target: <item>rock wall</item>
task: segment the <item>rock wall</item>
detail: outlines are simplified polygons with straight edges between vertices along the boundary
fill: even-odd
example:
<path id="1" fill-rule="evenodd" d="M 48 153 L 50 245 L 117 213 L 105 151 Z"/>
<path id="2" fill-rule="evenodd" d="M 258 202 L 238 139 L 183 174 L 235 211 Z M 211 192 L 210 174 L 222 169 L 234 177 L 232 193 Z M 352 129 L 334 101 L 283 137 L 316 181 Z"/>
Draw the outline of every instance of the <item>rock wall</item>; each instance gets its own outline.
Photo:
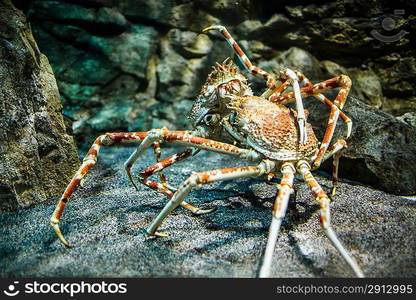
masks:
<path id="1" fill-rule="evenodd" d="M 416 78 L 416 71 L 414 43 L 410 38 L 415 30 L 414 4 L 403 1 L 329 1 L 313 3 L 309 1 L 281 1 L 277 2 L 244 0 L 191 1 L 169 0 L 148 1 L 132 0 L 87 0 L 43 1 L 33 0 L 27 9 L 37 39 L 42 49 L 50 59 L 58 80 L 66 115 L 73 119 L 75 134 L 80 137 L 96 132 L 118 128 L 131 130 L 144 129 L 166 125 L 176 128 L 183 128 L 188 126 L 183 114 L 197 93 L 212 64 L 233 55 L 222 40 L 214 35 L 198 35 L 202 28 L 214 24 L 226 24 L 256 64 L 276 73 L 284 66 L 299 69 L 315 81 L 325 79 L 334 73 L 345 72 L 354 79 L 353 93 L 367 103 L 395 115 L 415 110 L 416 94 L 411 84 Z M 404 36 L 394 43 L 381 42 L 372 35 L 373 30 L 388 37 L 404 31 Z M 387 18 L 395 27 L 392 31 L 385 30 Z M 258 80 L 254 80 L 257 90 L 265 86 Z M 402 15 L 393 14 L 400 9 L 404 11 Z"/>
<path id="2" fill-rule="evenodd" d="M 189 128 L 186 114 L 213 64 L 234 54 L 218 34 L 199 34 L 202 28 L 214 24 L 225 24 L 255 64 L 276 74 L 284 67 L 298 69 L 315 82 L 343 73 L 349 75 L 353 81 L 352 94 L 371 106 L 396 116 L 416 111 L 416 93 L 412 86 L 416 76 L 414 37 L 416 3 L 402 0 L 393 2 L 385 0 L 290 1 L 218 0 L 211 1 L 163 0 L 148 1 L 136 0 L 64 0 L 46 1 L 35 0 L 31 1 L 17 1 L 28 15 L 33 25 L 35 36 L 42 50 L 49 58 L 56 74 L 64 108 L 63 113 L 73 121 L 73 129 L 79 143 L 91 141 L 99 132 L 121 130 L 145 130 L 164 126 L 177 129 Z M 410 194 L 416 193 L 416 176 L 414 172 L 414 128 L 402 116 L 399 120 L 381 113 L 353 108 L 354 134 L 348 154 L 351 160 L 344 160 L 342 165 L 348 170 L 343 176 L 373 184 L 390 192 Z M 377 157 L 353 149 L 370 149 L 362 145 L 379 144 L 372 141 L 375 136 L 355 134 L 370 131 L 375 126 L 373 122 L 395 124 L 392 128 L 403 129 L 403 138 L 393 138 L 394 142 Z M 312 112 L 310 119 L 321 119 L 315 127 L 320 136 L 324 127 L 323 117 L 328 116 L 328 109 L 307 104 Z M 264 81 L 249 76 L 255 91 L 264 90 Z M 390 42 L 382 41 L 383 37 L 390 37 Z M 388 137 L 396 137 L 392 130 Z M 362 174 L 353 170 L 366 170 Z M 400 149 L 407 148 L 404 155 Z M 404 184 L 402 178 L 408 178 Z"/>
<path id="3" fill-rule="evenodd" d="M 30 27 L 23 13 L 15 8 L 10 1 L 0 1 L 0 175 L 0 209 L 14 209 L 26 207 L 34 203 L 38 203 L 60 195 L 74 172 L 79 162 L 73 137 L 67 133 L 67 129 L 60 111 L 62 107 L 54 75 L 47 58 L 40 52 L 32 35 Z"/>

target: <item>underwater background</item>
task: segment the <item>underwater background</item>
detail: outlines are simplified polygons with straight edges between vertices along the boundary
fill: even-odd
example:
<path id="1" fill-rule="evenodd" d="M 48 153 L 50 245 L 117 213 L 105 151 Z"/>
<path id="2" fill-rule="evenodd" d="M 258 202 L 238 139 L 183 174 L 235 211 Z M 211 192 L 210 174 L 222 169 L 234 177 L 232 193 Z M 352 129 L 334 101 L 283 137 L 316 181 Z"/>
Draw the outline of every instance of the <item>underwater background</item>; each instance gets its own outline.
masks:
<path id="1" fill-rule="evenodd" d="M 416 47 L 416 3 L 412 1 L 342 0 L 329 1 L 179 0 L 144 1 L 140 0 L 0 0 L 0 203 L 3 239 L 0 251 L 2 276 L 31 276 L 38 274 L 49 276 L 209 276 L 251 276 L 256 268 L 270 216 L 269 207 L 274 192 L 256 182 L 219 185 L 208 191 L 212 197 L 198 191 L 194 197 L 220 207 L 218 214 L 204 220 L 176 215 L 166 224 L 177 231 L 174 250 L 160 243 L 152 245 L 130 228 L 144 228 L 167 200 L 150 191 L 143 191 L 130 199 L 135 190 L 128 184 L 122 165 L 134 148 L 103 150 L 102 159 L 83 188 L 73 196 L 80 199 L 69 209 L 68 236 L 74 240 L 85 238 L 75 231 L 90 226 L 90 236 L 73 253 L 64 253 L 45 222 L 52 213 L 57 200 L 80 165 L 80 160 L 97 136 L 106 132 L 125 131 L 144 131 L 165 126 L 172 130 L 192 129 L 187 114 L 213 66 L 230 57 L 238 64 L 236 56 L 219 33 L 200 34 L 203 28 L 215 24 L 225 25 L 254 64 L 277 76 L 284 67 L 299 70 L 315 83 L 343 74 L 350 76 L 353 84 L 344 112 L 353 120 L 353 133 L 340 164 L 341 185 L 337 204 L 339 228 L 347 244 L 361 254 L 360 262 L 375 276 L 412 276 L 416 275 L 414 225 L 414 201 L 403 202 L 399 196 L 416 195 Z M 277 276 L 345 276 L 343 267 L 336 261 L 329 268 L 325 259 L 329 247 L 313 253 L 319 246 L 318 229 L 302 236 L 317 208 L 304 202 L 307 189 L 298 185 L 297 209 L 305 213 L 304 218 L 290 213 L 280 246 L 287 252 L 296 247 L 295 255 L 281 253 L 286 259 Z M 220 167 L 234 162 L 229 158 L 203 156 L 194 162 L 187 162 L 171 172 L 177 186 L 192 172 Z M 304 103 L 318 138 L 322 138 L 330 109 L 309 97 Z M 265 88 L 264 80 L 249 75 L 241 68 L 258 96 Z M 97 247 L 100 258 L 89 256 L 96 242 L 105 236 L 109 238 Z M 86 265 L 76 264 L 63 271 L 59 264 L 69 264 L 78 257 L 82 257 Z M 343 137 L 346 126 L 339 121 L 334 140 Z M 354 224 L 356 232 L 373 238 L 355 240 L 349 224 Z M 332 167 L 330 162 L 323 165 L 322 180 L 330 185 L 325 177 Z M 306 236 L 315 242 L 303 248 L 292 243 L 307 240 Z M 135 207 L 137 199 L 151 198 L 150 204 Z M 137 268 L 136 261 L 146 261 L 145 251 L 154 253 L 146 263 Z M 345 210 L 352 201 L 357 205 L 353 214 Z M 265 198 L 265 204 L 253 204 L 253 197 Z M 135 257 L 129 250 L 145 247 Z M 205 234 L 208 242 L 191 237 Z M 235 236 L 227 235 L 230 227 L 238 232 Z M 210 234 L 213 227 L 224 239 Z M 143 161 L 153 161 L 153 157 L 147 153 Z M 202 254 L 200 266 L 192 265 Z M 194 252 L 179 253 L 190 246 Z M 337 93 L 329 92 L 328 97 L 333 100 Z M 160 255 L 171 256 L 161 263 Z M 286 232 L 295 228 L 295 236 Z M 251 213 L 260 221 L 252 221 Z"/>
<path id="2" fill-rule="evenodd" d="M 165 1 L 107 0 L 23 1 L 15 0 L 14 4 L 24 12 L 40 52 L 47 57 L 56 79 L 63 118 L 68 136 L 64 140 L 74 137 L 77 147 L 88 147 L 100 133 L 116 131 L 144 131 L 165 126 L 172 130 L 191 129 L 187 114 L 213 65 L 231 57 L 239 64 L 233 52 L 218 33 L 201 34 L 202 29 L 213 24 L 221 24 L 227 27 L 254 64 L 274 74 L 287 67 L 300 71 L 315 83 L 343 74 L 350 76 L 353 82 L 350 95 L 355 97 L 347 101 L 345 112 L 353 119 L 353 134 L 342 162 L 341 176 L 368 184 L 395 194 L 416 195 L 415 121 L 416 93 L 412 83 L 416 80 L 415 31 L 415 3 L 407 1 L 298 1 L 200 1 Z M 309 118 L 315 129 L 318 139 L 322 137 L 330 109 L 313 100 L 307 100 L 304 105 L 311 111 Z M 27 193 L 29 171 L 20 184 L 2 188 L 5 194 L 13 194 L 8 207 L 16 207 L 16 195 Z M 252 87 L 259 95 L 265 88 L 264 80 L 248 75 Z M 41 156 L 50 155 L 51 142 L 47 133 L 37 139 L 46 140 Z M 69 175 L 50 183 L 55 193 L 62 188 Z M 37 202 L 41 191 L 36 191 L 29 200 L 17 200 L 23 202 Z M 338 121 L 338 132 L 344 133 L 343 123 Z M 74 158 L 67 154 L 67 160 L 74 166 Z M 358 105 L 350 105 L 356 98 L 360 100 Z M 65 174 L 71 173 L 75 168 L 66 168 Z M 67 151 L 55 145 L 60 153 Z M 324 170 L 332 168 L 326 163 Z M 53 194 L 46 193 L 44 200 Z M 24 159 L 13 157 L 13 161 Z"/>
<path id="3" fill-rule="evenodd" d="M 170 1 L 122 1 L 25 1 L 34 36 L 41 50 L 49 59 L 57 80 L 63 106 L 63 113 L 72 120 L 75 135 L 79 138 L 116 129 L 134 131 L 166 126 L 179 129 L 188 128 L 186 114 L 215 62 L 221 62 L 227 57 L 234 57 L 233 52 L 219 34 L 200 34 L 203 28 L 216 24 L 227 26 L 255 64 L 275 74 L 285 67 L 300 70 L 315 83 L 342 73 L 347 74 L 354 80 L 352 94 L 369 104 L 395 116 L 415 110 L 416 96 L 413 83 L 416 79 L 415 44 L 411 37 L 415 34 L 414 3 L 407 1 L 287 1 Z M 373 35 L 373 30 L 390 37 L 405 31 L 405 36 L 392 43 L 380 41 Z M 264 89 L 264 81 L 249 76 L 255 83 L 256 90 Z M 384 28 L 387 18 L 393 22 Z"/>

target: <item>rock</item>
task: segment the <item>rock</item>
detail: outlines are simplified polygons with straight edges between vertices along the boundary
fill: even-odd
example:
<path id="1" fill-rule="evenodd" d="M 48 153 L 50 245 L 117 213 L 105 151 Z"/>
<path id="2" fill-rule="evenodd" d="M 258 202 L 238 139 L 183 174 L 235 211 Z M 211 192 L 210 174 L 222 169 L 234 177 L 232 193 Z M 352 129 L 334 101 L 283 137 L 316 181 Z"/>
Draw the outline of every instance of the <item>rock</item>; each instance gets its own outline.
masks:
<path id="1" fill-rule="evenodd" d="M 45 20 L 74 25 L 85 28 L 92 32 L 101 32 L 106 35 L 110 35 L 122 32 L 128 28 L 129 24 L 125 17 L 118 11 L 112 8 L 106 7 L 98 8 L 100 9 L 84 7 L 80 5 L 57 1 L 34 1 L 32 10 L 36 11 L 36 17 Z"/>
<path id="2" fill-rule="evenodd" d="M 369 173 L 367 178 L 360 173 L 358 177 L 361 182 L 373 182 L 374 186 L 379 186 L 391 193 L 406 195 L 412 195 L 416 194 L 416 174 L 414 171 L 416 167 L 416 129 L 399 122 L 392 116 L 370 107 L 367 107 L 358 101 L 350 101 L 349 105 L 346 107 L 345 112 L 352 117 L 354 124 L 353 134 L 349 144 L 349 151 L 345 152 L 345 157 L 354 160 L 349 169 L 345 169 L 345 172 L 353 172 L 361 169 L 361 165 L 365 166 Z M 363 164 L 358 163 L 362 160 Z M 355 176 L 349 176 L 351 179 Z"/>
<path id="3" fill-rule="evenodd" d="M 402 57 L 402 55 L 396 53 L 392 55 L 388 55 L 379 59 L 375 64 L 374 68 L 381 81 L 383 92 L 387 99 L 383 102 L 382 109 L 397 116 L 409 111 L 414 111 L 416 106 L 416 93 L 413 87 L 413 81 L 416 77 L 416 61 L 414 57 Z"/>
<path id="4" fill-rule="evenodd" d="M 320 64 L 318 60 L 308 52 L 302 49 L 296 47 L 292 47 L 278 56 L 278 62 L 285 67 L 300 71 L 302 73 L 312 81 L 316 81 L 318 79 L 323 77 L 322 72 L 320 68 Z"/>
<path id="5" fill-rule="evenodd" d="M 341 74 L 349 74 L 349 71 L 348 73 L 347 69 L 332 61 L 326 60 L 320 62 L 323 69 L 325 74 L 324 76 L 328 78 L 339 76 Z"/>
<path id="6" fill-rule="evenodd" d="M 242 48 L 248 56 L 253 62 L 258 61 L 265 61 L 270 60 L 277 56 L 280 52 L 275 51 L 273 48 L 266 45 L 260 41 L 256 40 L 240 40 L 239 43 Z"/>
<path id="7" fill-rule="evenodd" d="M 323 77 L 323 73 L 319 61 L 308 52 L 296 47 L 292 47 L 287 50 L 276 54 L 276 56 L 269 60 L 261 60 L 257 66 L 270 73 L 275 75 L 277 79 L 281 70 L 288 68 L 299 71 L 304 74 L 307 78 L 313 82 L 320 81 Z M 265 89 L 266 85 L 263 78 L 254 78 L 249 74 L 250 81 L 256 82 L 253 86 L 256 93 L 261 94 Z M 249 53 L 256 50 L 255 48 L 248 51 Z M 254 44 L 247 44 L 252 47 Z"/>
<path id="8" fill-rule="evenodd" d="M 353 128 L 352 135 L 348 143 L 348 148 L 340 162 L 340 176 L 375 186 L 391 193 L 403 195 L 416 195 L 416 175 L 415 171 L 416 165 L 416 130 L 405 122 L 398 120 L 394 117 L 368 105 L 350 96 L 343 110 L 353 121 Z M 310 110 L 309 119 L 316 127 L 316 131 L 322 137 L 326 125 L 329 112 L 323 105 L 315 101 L 305 103 L 306 108 Z M 338 120 L 339 127 L 333 140 L 340 138 L 345 138 L 345 127 L 341 119 Z"/>
<path id="9" fill-rule="evenodd" d="M 414 112 L 408 112 L 410 113 L 406 113 L 401 116 L 397 117 L 397 119 L 402 121 L 406 123 L 411 126 L 416 128 L 416 113 Z"/>
<path id="10" fill-rule="evenodd" d="M 60 111 L 62 107 L 54 75 L 47 59 L 39 50 L 24 15 L 7 0 L 0 3 L 0 25 L 2 29 L 0 33 L 0 99 L 1 103 L 0 134 L 0 209 L 12 210 L 22 208 L 60 196 L 65 186 L 74 173 L 79 163 L 73 137 L 68 134 Z"/>
<path id="11" fill-rule="evenodd" d="M 58 84 L 63 97 L 64 113 L 74 121 L 74 132 L 78 138 L 78 142 L 82 142 L 101 131 L 110 131 L 115 128 L 128 128 L 131 124 L 128 120 L 131 110 L 137 104 L 135 100 L 139 94 L 148 92 L 146 86 L 150 86 L 150 82 L 143 82 L 148 76 L 149 62 L 155 50 L 157 39 L 157 33 L 152 27 L 140 25 L 131 25 L 129 29 L 118 35 L 111 37 L 105 37 L 92 35 L 80 27 L 64 27 L 64 32 L 59 32 L 59 26 L 52 24 L 47 29 L 37 29 L 38 36 L 41 41 L 52 38 L 52 36 L 60 36 L 64 39 L 71 39 L 73 44 L 65 44 L 60 40 L 56 40 L 54 47 L 49 48 L 46 54 L 54 58 L 52 63 L 58 66 L 55 71 L 59 79 Z M 145 99 L 151 99 L 155 95 L 147 94 Z M 142 102 L 141 109 L 148 105 Z"/>
<path id="12" fill-rule="evenodd" d="M 256 35 L 264 25 L 263 24 L 260 20 L 251 20 L 249 19 L 239 24 L 236 29 L 237 35 L 242 39 L 256 39 L 260 38 Z"/>
<path id="13" fill-rule="evenodd" d="M 175 1 L 171 0 L 165 1 L 161 0 L 151 1 L 144 1 L 128 0 L 126 1 L 116 1 L 115 5 L 119 11 L 130 19 L 146 19 L 163 24 L 169 24 L 170 19 L 173 7 L 174 7 Z"/>
<path id="14" fill-rule="evenodd" d="M 157 42 L 157 32 L 153 27 L 140 25 L 132 25 L 130 30 L 110 39 L 94 36 L 91 39 L 91 43 L 96 47 L 118 68 L 125 73 L 135 75 L 140 78 L 145 78 L 147 70 L 148 61 L 153 53 Z"/>
<path id="15" fill-rule="evenodd" d="M 207 35 L 198 34 L 194 32 L 188 31 L 182 31 L 178 29 L 173 29 L 168 32 L 167 38 L 170 40 L 173 49 L 184 57 L 188 59 L 193 58 L 199 58 L 209 54 L 211 50 L 213 43 Z"/>
<path id="16" fill-rule="evenodd" d="M 117 1 L 115 4 L 118 10 L 122 13 L 129 19 L 138 22 L 138 21 L 149 20 L 159 25 L 179 28 L 183 30 L 190 30 L 200 32 L 202 28 L 219 23 L 219 20 L 208 13 L 200 9 L 200 5 L 196 2 L 185 2 L 176 4 L 176 2 L 171 0 L 166 1 L 164 0 L 148 1 L 127 0 L 123 1 Z"/>
<path id="17" fill-rule="evenodd" d="M 385 101 L 383 95 L 382 86 L 378 77 L 371 69 L 367 70 L 362 70 L 353 68 L 355 69 L 349 69 L 347 74 L 351 77 L 353 85 L 352 86 L 351 93 L 356 96 L 361 100 L 366 103 L 374 107 L 380 108 Z"/>
<path id="18" fill-rule="evenodd" d="M 176 209 L 162 224 L 160 231 L 170 234 L 168 238 L 146 238 L 145 230 L 167 202 L 167 198 L 142 185 L 137 192 L 128 181 L 123 165 L 136 146 L 104 148 L 101 152 L 98 162 L 86 177 L 84 187 L 79 188 L 69 201 L 60 224 L 65 236 L 74 247 L 69 250 L 62 246 L 47 221 L 55 208 L 56 202 L 45 203 L 18 213 L 0 212 L 0 274 L 1 278 L 32 277 L 207 277 L 213 278 L 234 277 L 257 277 L 266 242 L 276 186 L 264 183 L 264 178 L 244 179 L 206 185 L 192 191 L 187 198 L 188 202 L 201 207 L 217 207 L 213 213 L 201 216 L 195 216 L 181 208 Z M 416 243 L 415 202 L 363 186 L 357 183 L 341 180 L 337 194 L 331 204 L 332 224 L 339 238 L 361 267 L 366 277 L 385 278 L 413 278 L 416 274 L 415 253 Z M 302 182 L 296 180 L 294 188 L 298 192 L 291 198 L 274 253 L 272 277 L 353 277 L 352 272 L 325 236 L 319 224 L 319 210 L 309 188 Z M 251 163 L 220 154 L 202 152 L 194 157 L 178 163 L 166 170 L 165 174 L 172 185 L 178 186 L 194 171 L 208 170 L 222 167 L 243 166 Z M 134 168 L 134 174 L 155 162 L 153 154 L 150 150 L 145 152 Z M 316 178 L 326 191 L 330 191 L 331 181 L 321 176 Z M 180 150 L 166 145 L 162 145 L 163 156 Z"/>
<path id="19" fill-rule="evenodd" d="M 161 58 L 158 63 L 157 67 L 158 89 L 156 99 L 163 99 L 164 102 L 173 103 L 186 99 L 189 100 L 194 99 L 198 94 L 204 82 L 209 71 L 210 66 L 214 65 L 213 55 L 207 55 L 203 56 L 196 54 L 203 52 L 208 53 L 216 47 L 219 43 L 207 42 L 204 38 L 201 42 L 201 39 L 189 32 L 181 32 L 175 29 L 171 29 L 161 40 Z M 177 36 L 185 36 L 189 35 L 193 37 L 192 42 L 189 41 L 181 42 Z M 215 61 L 221 62 L 228 56 L 216 56 Z M 192 56 L 196 58 L 187 59 L 179 53 L 182 53 L 187 56 Z M 223 42 L 220 50 L 227 47 Z M 182 115 L 186 116 L 187 112 L 182 112 Z M 194 50 L 190 50 L 193 46 Z"/>
<path id="20" fill-rule="evenodd" d="M 222 25 L 236 25 L 246 20 L 251 18 L 256 5 L 255 1 L 247 0 L 241 0 L 237 1 L 233 0 L 214 0 L 210 1 L 202 0 L 194 1 L 196 7 L 200 8 L 215 17 L 222 21 Z"/>

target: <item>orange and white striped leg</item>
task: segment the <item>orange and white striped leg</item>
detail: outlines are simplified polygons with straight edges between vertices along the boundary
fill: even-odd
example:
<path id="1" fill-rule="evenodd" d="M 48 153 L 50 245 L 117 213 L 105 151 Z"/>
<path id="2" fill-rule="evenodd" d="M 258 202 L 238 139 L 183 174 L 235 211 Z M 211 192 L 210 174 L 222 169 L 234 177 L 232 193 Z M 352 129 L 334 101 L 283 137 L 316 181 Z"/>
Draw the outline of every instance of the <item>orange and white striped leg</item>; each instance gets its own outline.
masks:
<path id="1" fill-rule="evenodd" d="M 278 88 L 281 84 L 281 82 L 276 80 L 273 75 L 253 65 L 247 56 L 243 51 L 224 26 L 220 25 L 213 25 L 202 30 L 204 33 L 211 30 L 216 30 L 222 34 L 226 41 L 229 45 L 234 51 L 242 64 L 248 72 L 257 77 L 265 79 L 267 83 L 267 87 L 270 89 Z"/>
<path id="2" fill-rule="evenodd" d="M 251 149 L 245 149 L 229 144 L 193 135 L 190 131 L 171 131 L 165 128 L 161 129 L 154 129 L 148 132 L 148 134 L 146 138 L 132 156 L 138 156 L 141 154 L 145 147 L 149 147 L 154 141 L 158 140 L 194 148 L 235 156 L 252 161 L 260 162 L 262 158 L 262 155 Z"/>
<path id="3" fill-rule="evenodd" d="M 156 162 L 159 163 L 161 160 L 161 151 L 160 144 L 159 142 L 155 142 L 154 141 L 153 146 Z M 159 171 L 158 171 L 160 179 L 160 180 L 164 186 L 170 189 L 174 188 L 172 187 L 170 187 L 164 174 L 162 170 L 161 170 Z M 187 157 L 189 157 L 188 155 Z"/>
<path id="4" fill-rule="evenodd" d="M 341 86 L 333 106 L 331 106 L 331 111 L 329 117 L 328 124 L 316 159 L 314 162 L 314 167 L 319 167 L 331 141 L 335 130 L 336 125 L 340 112 L 343 108 L 348 94 L 351 87 L 351 79 L 347 76 L 342 76 L 339 83 Z"/>
<path id="5" fill-rule="evenodd" d="M 308 185 L 311 189 L 314 195 L 316 200 L 320 206 L 320 223 L 326 235 L 329 239 L 335 248 L 336 248 L 347 263 L 352 269 L 357 277 L 365 277 L 362 271 L 356 262 L 349 253 L 344 247 L 336 235 L 330 223 L 330 199 L 323 190 L 310 171 L 311 167 L 309 165 L 306 161 L 300 161 L 297 165 L 297 171 L 301 174 Z"/>
<path id="6" fill-rule="evenodd" d="M 278 193 L 276 196 L 272 215 L 272 219 L 269 231 L 267 243 L 264 256 L 262 265 L 260 269 L 259 277 L 270 277 L 273 254 L 277 240 L 280 229 L 281 223 L 285 215 L 291 193 L 293 193 L 293 185 L 294 175 L 296 172 L 295 168 L 292 163 L 287 163 L 282 164 L 281 171 L 283 175 L 280 183 L 278 186 Z"/>
<path id="7" fill-rule="evenodd" d="M 306 76 L 298 71 L 294 71 L 299 81 L 303 86 L 313 88 L 311 89 L 317 91 L 317 88 L 324 86 L 320 83 L 313 85 Z M 273 91 L 273 95 L 271 101 L 279 103 L 284 104 L 291 102 L 290 99 L 284 97 L 280 97 L 282 93 L 286 88 L 282 88 Z M 342 107 L 338 107 L 340 110 L 339 115 L 344 122 L 345 122 L 347 126 L 347 130 L 346 139 L 350 137 L 352 130 L 352 123 L 351 119 L 342 112 Z M 323 94 L 318 92 L 308 95 L 313 97 L 331 108 L 335 104 L 331 101 Z M 305 89 L 301 89 L 301 96 L 305 98 Z M 347 98 L 345 95 L 344 103 L 343 101 L 342 106 L 344 105 Z M 308 94 L 311 92 L 307 92 Z M 331 81 L 332 79 L 328 80 Z"/>
<path id="8" fill-rule="evenodd" d="M 175 154 L 165 159 L 160 161 L 154 165 L 147 168 L 143 170 L 139 173 L 139 182 L 147 186 L 156 191 L 164 194 L 170 198 L 172 198 L 174 194 L 168 186 L 148 179 L 151 176 L 156 173 L 160 173 L 163 169 L 175 163 L 185 159 L 192 156 L 192 149 L 186 149 Z M 194 206 L 184 201 L 181 204 L 182 207 L 189 210 L 193 213 L 199 215 L 209 213 L 216 209 L 202 209 Z"/>
<path id="9" fill-rule="evenodd" d="M 298 115 L 297 119 L 299 127 L 299 143 L 305 144 L 307 139 L 305 127 L 306 123 L 303 106 L 302 99 L 300 95 L 300 88 L 295 73 L 289 69 L 284 70 L 282 74 L 284 79 L 280 80 L 276 80 L 273 75 L 256 66 L 254 66 L 238 44 L 233 38 L 225 27 L 220 25 L 216 25 L 205 28 L 202 32 L 206 32 L 212 30 L 217 30 L 222 34 L 226 41 L 234 51 L 242 64 L 248 72 L 257 77 L 265 79 L 267 84 L 268 89 L 260 96 L 263 98 L 269 98 L 275 90 L 280 88 L 281 85 L 287 86 L 286 80 L 289 80 L 293 87 L 296 101 L 296 108 Z"/>
<path id="10" fill-rule="evenodd" d="M 83 161 L 80 167 L 66 188 L 58 203 L 56 208 L 51 216 L 50 223 L 61 242 L 66 246 L 69 247 L 69 243 L 64 238 L 59 227 L 59 222 L 63 213 L 63 211 L 69 198 L 76 189 L 89 170 L 94 166 L 98 158 L 99 151 L 102 146 L 110 146 L 117 143 L 140 142 L 146 138 L 147 132 L 120 132 L 116 133 L 107 133 L 98 137 L 90 148 Z"/>
<path id="11" fill-rule="evenodd" d="M 137 185 L 135 183 L 133 177 L 131 173 L 131 169 L 134 164 L 136 160 L 133 160 L 131 156 L 129 158 L 124 164 L 126 172 L 130 181 L 137 191 L 138 190 L 139 190 Z M 161 153 L 160 146 L 159 142 L 155 141 L 152 146 L 154 151 L 156 161 L 158 162 L 160 161 Z M 166 178 L 162 172 L 160 172 L 160 178 L 162 182 L 162 184 L 166 185 L 167 183 Z"/>
<path id="12" fill-rule="evenodd" d="M 349 91 L 351 87 L 351 81 L 349 77 L 345 75 L 341 75 L 314 85 L 308 85 L 300 90 L 302 97 L 315 96 L 319 100 L 324 103 L 331 106 L 331 110 L 327 126 L 321 146 L 314 164 L 314 168 L 319 167 L 333 136 L 338 118 L 341 115 L 344 120 L 347 124 L 347 136 L 349 136 L 351 132 L 352 123 L 350 119 L 341 111 L 345 103 Z M 283 95 L 269 98 L 270 101 L 283 104 L 295 101 L 296 94 L 292 92 Z M 323 93 L 321 92 L 340 87 L 337 97 L 333 103 L 321 94 Z"/>
<path id="13" fill-rule="evenodd" d="M 336 190 L 339 180 L 338 181 L 339 161 L 343 151 L 341 151 L 347 149 L 347 144 L 345 140 L 341 139 L 334 144 L 334 145 L 329 148 L 328 149 L 324 156 L 323 161 L 327 160 L 329 157 L 333 157 L 332 179 L 333 185 L 332 189 L 331 196 L 335 196 Z"/>
<path id="14" fill-rule="evenodd" d="M 254 177 L 269 173 L 275 166 L 274 161 L 264 160 L 257 166 L 253 166 L 229 168 L 220 169 L 196 173 L 193 173 L 182 185 L 151 224 L 147 230 L 147 235 L 154 236 L 165 237 L 168 235 L 157 232 L 157 230 L 163 221 L 186 197 L 194 187 L 210 183 L 241 178 Z"/>

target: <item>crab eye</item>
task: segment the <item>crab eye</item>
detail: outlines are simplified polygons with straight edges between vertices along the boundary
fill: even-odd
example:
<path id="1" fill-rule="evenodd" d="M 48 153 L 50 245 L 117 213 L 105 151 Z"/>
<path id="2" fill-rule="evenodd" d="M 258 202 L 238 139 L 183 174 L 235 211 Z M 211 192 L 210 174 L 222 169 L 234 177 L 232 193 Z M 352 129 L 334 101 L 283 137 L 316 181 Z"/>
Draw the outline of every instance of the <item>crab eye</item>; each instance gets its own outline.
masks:
<path id="1" fill-rule="evenodd" d="M 204 116 L 204 123 L 208 125 L 209 125 L 216 122 L 218 118 L 217 115 L 213 114 L 208 114 Z"/>

